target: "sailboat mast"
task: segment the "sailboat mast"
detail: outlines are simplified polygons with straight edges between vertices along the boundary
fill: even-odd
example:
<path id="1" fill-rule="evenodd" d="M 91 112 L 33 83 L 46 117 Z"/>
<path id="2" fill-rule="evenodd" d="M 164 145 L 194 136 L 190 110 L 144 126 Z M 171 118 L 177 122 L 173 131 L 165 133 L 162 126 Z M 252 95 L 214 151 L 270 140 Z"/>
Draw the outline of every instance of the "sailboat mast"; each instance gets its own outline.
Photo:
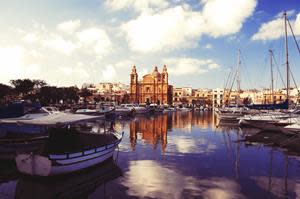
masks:
<path id="1" fill-rule="evenodd" d="M 286 52 L 286 81 L 287 79 L 286 86 L 287 88 L 286 99 L 289 100 L 289 94 L 290 82 L 289 78 L 290 72 L 289 66 L 288 55 L 288 46 L 287 31 L 287 16 L 286 12 L 284 12 L 285 26 L 285 46 L 286 50 L 285 48 Z"/>
<path id="2" fill-rule="evenodd" d="M 240 56 L 240 52 L 241 54 L 240 49 L 238 49 L 238 53 L 237 68 L 237 90 L 239 94 L 240 92 L 240 82 L 241 84 L 240 75 L 240 63 L 241 65 Z"/>
<path id="3" fill-rule="evenodd" d="M 273 55 L 273 51 L 271 49 L 269 50 L 270 54 L 270 63 L 271 77 L 271 98 L 272 96 L 271 102 L 274 103 L 274 85 L 273 70 L 273 63 L 272 59 Z"/>

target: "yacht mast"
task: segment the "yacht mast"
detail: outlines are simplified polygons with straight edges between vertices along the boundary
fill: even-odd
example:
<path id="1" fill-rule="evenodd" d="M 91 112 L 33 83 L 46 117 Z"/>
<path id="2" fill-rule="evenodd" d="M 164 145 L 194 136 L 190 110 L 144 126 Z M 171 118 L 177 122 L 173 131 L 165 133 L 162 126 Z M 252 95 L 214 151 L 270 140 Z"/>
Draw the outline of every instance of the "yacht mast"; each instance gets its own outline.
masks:
<path id="1" fill-rule="evenodd" d="M 269 50 L 270 54 L 270 63 L 271 77 L 271 95 L 272 99 L 271 97 L 271 102 L 274 103 L 274 85 L 273 70 L 273 63 L 272 59 L 273 55 L 273 51 L 271 49 Z"/>
<path id="2" fill-rule="evenodd" d="M 284 12 L 285 28 L 285 46 L 286 50 L 285 48 L 286 54 L 286 81 L 287 79 L 286 86 L 287 88 L 286 99 L 289 100 L 289 92 L 290 84 L 289 75 L 290 71 L 289 67 L 288 54 L 288 46 L 287 31 L 287 16 L 286 12 Z"/>
<path id="3" fill-rule="evenodd" d="M 240 67 L 241 63 L 240 58 L 240 52 L 241 54 L 240 49 L 238 49 L 238 54 L 237 69 L 237 81 L 236 79 L 237 83 L 237 90 L 239 94 L 240 92 L 240 82 L 241 84 L 240 75 Z"/>

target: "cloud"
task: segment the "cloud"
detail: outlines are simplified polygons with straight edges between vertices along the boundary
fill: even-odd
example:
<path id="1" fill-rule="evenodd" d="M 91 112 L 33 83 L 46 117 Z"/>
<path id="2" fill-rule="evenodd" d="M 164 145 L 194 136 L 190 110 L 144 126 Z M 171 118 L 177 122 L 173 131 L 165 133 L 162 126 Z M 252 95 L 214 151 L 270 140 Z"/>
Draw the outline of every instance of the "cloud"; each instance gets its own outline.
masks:
<path id="1" fill-rule="evenodd" d="M 36 78 L 36 76 L 39 76 L 40 72 L 40 65 L 35 63 L 26 63 L 25 61 L 26 55 L 26 51 L 24 47 L 23 46 L 15 45 L 17 46 L 4 47 L 0 47 L 0 72 L 1 70 L 0 76 L 1 82 L 7 83 L 8 82 L 13 79 L 22 78 Z"/>
<path id="2" fill-rule="evenodd" d="M 217 145 L 209 140 L 205 138 L 194 139 L 190 139 L 190 137 L 186 136 L 180 136 L 180 139 L 168 139 L 168 145 L 171 146 L 167 148 L 166 151 L 167 154 L 170 155 L 174 154 L 174 152 L 179 153 L 184 153 L 203 154 L 209 154 L 215 152 L 217 149 Z M 190 132 L 191 131 L 191 127 L 188 127 L 188 126 L 184 128 L 188 128 Z"/>
<path id="3" fill-rule="evenodd" d="M 205 20 L 205 32 L 210 36 L 217 37 L 221 36 L 230 35 L 239 32 L 243 24 L 248 17 L 251 16 L 255 9 L 257 2 L 256 0 L 225 0 L 227 1 L 221 0 L 207 0 L 202 2 L 204 5 L 202 13 Z"/>
<path id="4" fill-rule="evenodd" d="M 127 69 L 131 69 L 133 65 L 135 65 L 134 61 L 130 60 L 123 60 L 121 61 L 120 61 L 113 65 L 117 68 Z"/>
<path id="5" fill-rule="evenodd" d="M 282 18 L 283 12 L 281 12 L 274 17 L 276 18 L 272 20 L 264 23 L 260 25 L 258 32 L 253 35 L 251 39 L 254 41 L 258 41 L 259 40 L 263 41 L 270 40 L 274 40 L 279 39 L 279 38 L 284 36 L 285 32 L 284 31 L 284 19 Z M 293 29 L 295 35 L 298 36 L 300 35 L 300 13 L 298 13 L 295 19 L 290 20 L 291 25 Z M 294 12 L 295 11 L 290 11 L 286 14 L 292 16 Z M 291 35 L 291 33 L 288 29 L 288 34 Z"/>
<path id="6" fill-rule="evenodd" d="M 82 28 L 80 24 L 76 29 L 74 24 L 83 23 L 75 20 L 75 21 L 64 22 L 57 25 L 53 28 L 37 23 L 27 29 L 17 29 L 14 33 L 14 37 L 19 39 L 16 44 L 20 43 L 23 45 L 17 45 L 4 50 L 2 54 L 5 58 L 0 61 L 1 65 L 8 65 L 12 68 L 3 70 L 7 77 L 1 78 L 1 82 L 6 82 L 11 79 L 24 77 L 31 78 L 43 78 L 49 83 L 57 85 L 79 85 L 85 82 L 96 81 L 101 78 L 102 71 L 108 74 L 110 71 L 110 76 L 104 77 L 112 77 L 112 70 L 103 67 L 110 64 L 112 59 L 107 57 L 112 56 L 112 43 L 106 31 L 106 25 L 100 28 L 94 25 L 81 24 L 86 28 Z M 67 28 L 65 31 L 74 31 L 73 34 L 64 34 L 63 28 Z M 72 26 L 67 24 L 72 24 Z"/>
<path id="7" fill-rule="evenodd" d="M 115 79 L 117 76 L 116 70 L 115 70 L 114 66 L 110 65 L 109 65 L 105 66 L 105 67 L 102 72 L 102 76 L 105 81 L 111 81 L 115 80 Z"/>
<path id="8" fill-rule="evenodd" d="M 43 41 L 43 45 L 47 47 L 57 51 L 63 53 L 67 55 L 70 55 L 77 47 L 77 45 L 73 43 L 73 42 L 69 40 L 65 40 L 64 38 L 59 35 L 54 35 L 47 40 Z"/>
<path id="9" fill-rule="evenodd" d="M 221 67 L 216 63 L 215 63 L 211 60 L 209 60 L 207 64 L 209 69 L 217 69 Z"/>
<path id="10" fill-rule="evenodd" d="M 242 199 L 246 197 L 242 193 L 239 184 L 233 180 L 222 178 L 208 178 L 197 176 L 189 176 L 183 175 L 180 171 L 173 168 L 168 165 L 162 165 L 155 161 L 151 160 L 140 160 L 138 161 L 133 161 L 129 162 L 128 171 L 124 172 L 124 177 L 121 181 L 122 184 L 127 187 L 126 190 L 127 194 L 131 196 L 137 196 L 143 198 L 147 197 L 152 198 L 157 198 L 168 199 L 170 198 L 179 199 L 188 192 L 188 198 L 221 199 Z M 201 180 L 197 179 L 200 177 Z"/>
<path id="11" fill-rule="evenodd" d="M 26 43 L 30 43 L 30 44 L 34 43 L 38 41 L 38 37 L 37 34 L 33 33 L 27 33 L 23 38 L 23 39 Z"/>
<path id="12" fill-rule="evenodd" d="M 298 13 L 296 17 L 296 19 L 293 25 L 294 25 L 294 32 L 298 37 L 300 34 L 300 13 Z"/>
<path id="13" fill-rule="evenodd" d="M 202 74 L 214 69 L 220 68 L 220 66 L 212 60 L 210 59 L 203 60 L 199 59 L 189 58 L 166 58 L 168 59 L 164 59 L 163 62 L 164 63 L 168 66 L 169 66 L 169 69 L 168 69 L 171 75 L 172 74 L 178 76 L 185 75 L 198 74 Z"/>
<path id="14" fill-rule="evenodd" d="M 105 5 L 106 3 L 106 6 L 114 11 L 122 10 L 132 8 L 137 12 L 143 12 L 155 10 L 165 8 L 168 6 L 169 6 L 169 2 L 166 0 L 153 0 L 155 1 L 147 0 L 121 0 L 123 1 L 117 0 L 106 0 Z"/>
<path id="15" fill-rule="evenodd" d="M 295 10 L 288 10 L 287 12 L 286 10 L 287 17 L 289 17 L 293 16 L 296 12 Z M 284 14 L 284 11 L 282 11 L 278 13 L 275 17 L 276 18 L 282 18 Z"/>
<path id="16" fill-rule="evenodd" d="M 89 75 L 86 70 L 82 67 L 60 67 L 58 71 L 64 75 L 66 76 L 70 76 L 72 77 L 76 76 L 77 79 L 77 77 L 84 78 L 88 78 L 89 76 Z"/>
<path id="17" fill-rule="evenodd" d="M 77 37 L 79 40 L 82 46 L 87 47 L 91 47 L 97 55 L 101 57 L 102 56 L 108 54 L 112 49 L 112 44 L 110 39 L 105 30 L 100 28 L 92 27 L 91 28 L 85 29 L 77 33 Z"/>
<path id="18" fill-rule="evenodd" d="M 175 49 L 190 48 L 197 47 L 197 42 L 203 34 L 216 38 L 217 37 L 230 35 L 238 33 L 246 19 L 253 13 L 257 3 L 257 0 L 210 0 L 208 1 L 202 1 L 203 9 L 200 11 L 194 11 L 190 6 L 186 4 L 169 7 L 163 9 L 159 12 L 143 12 L 135 19 L 133 19 L 121 25 L 121 29 L 125 33 L 130 49 L 134 51 L 143 52 L 148 52 L 171 51 Z"/>
<path id="19" fill-rule="evenodd" d="M 112 48 L 112 43 L 105 29 L 106 28 L 99 28 L 95 26 L 91 26 L 85 29 L 81 29 L 81 24 L 80 20 L 69 21 L 63 22 L 57 25 L 57 31 L 47 29 L 42 25 L 36 23 L 30 32 L 22 31 L 23 36 L 23 41 L 28 44 L 34 44 L 39 45 L 39 47 L 43 47 L 49 48 L 65 55 L 71 55 L 75 50 L 79 50 L 81 54 L 87 54 L 92 55 L 98 58 L 103 58 L 103 56 L 107 55 L 111 52 Z M 71 34 L 64 34 L 58 31 L 60 31 Z"/>
<path id="20" fill-rule="evenodd" d="M 52 77 L 51 80 L 53 83 L 54 81 L 56 85 L 57 84 L 65 86 L 72 86 L 77 84 L 81 86 L 86 80 L 90 78 L 90 73 L 82 66 L 78 65 L 73 67 L 65 66 L 61 66 L 58 68 L 56 70 L 54 74 L 61 74 L 57 77 Z"/>
<path id="21" fill-rule="evenodd" d="M 203 23 L 200 14 L 189 10 L 185 10 L 182 6 L 176 6 L 178 7 L 171 8 L 157 14 L 145 14 L 140 16 L 136 19 L 130 21 L 122 25 L 121 28 L 125 33 L 130 48 L 134 51 L 146 52 L 157 51 L 170 51 L 176 49 L 180 49 L 188 47 L 194 47 L 196 46 L 194 42 L 189 42 L 189 41 L 197 38 L 201 33 L 201 30 L 197 27 L 201 27 Z"/>
<path id="22" fill-rule="evenodd" d="M 61 31 L 69 34 L 73 33 L 80 28 L 81 24 L 80 20 L 69 20 L 71 21 L 66 21 L 61 23 L 57 25 L 57 29 Z"/>
<path id="23" fill-rule="evenodd" d="M 10 47 L 0 48 L 0 66 L 1 74 L 0 72 L 1 81 L 5 81 L 7 82 L 11 79 L 17 77 L 19 77 L 22 71 L 24 56 L 24 48 L 21 46 L 12 46 L 14 47 Z"/>
<path id="24" fill-rule="evenodd" d="M 213 48 L 212 44 L 207 44 L 203 47 L 206 49 L 212 49 Z"/>

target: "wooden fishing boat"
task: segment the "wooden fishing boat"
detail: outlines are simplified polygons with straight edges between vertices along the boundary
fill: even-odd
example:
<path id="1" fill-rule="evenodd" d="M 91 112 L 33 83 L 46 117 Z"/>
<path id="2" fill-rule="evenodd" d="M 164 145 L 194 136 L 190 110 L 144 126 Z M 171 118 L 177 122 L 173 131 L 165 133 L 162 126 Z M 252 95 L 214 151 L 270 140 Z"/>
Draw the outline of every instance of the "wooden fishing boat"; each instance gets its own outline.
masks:
<path id="1" fill-rule="evenodd" d="M 52 128 L 50 134 L 50 136 L 42 152 L 40 153 L 26 153 L 18 154 L 15 159 L 18 170 L 24 174 L 35 176 L 48 176 L 64 174 L 74 172 L 100 163 L 112 157 L 115 150 L 119 143 L 121 142 L 123 135 L 113 133 L 95 134 L 81 133 L 72 128 L 57 128 L 59 129 Z"/>

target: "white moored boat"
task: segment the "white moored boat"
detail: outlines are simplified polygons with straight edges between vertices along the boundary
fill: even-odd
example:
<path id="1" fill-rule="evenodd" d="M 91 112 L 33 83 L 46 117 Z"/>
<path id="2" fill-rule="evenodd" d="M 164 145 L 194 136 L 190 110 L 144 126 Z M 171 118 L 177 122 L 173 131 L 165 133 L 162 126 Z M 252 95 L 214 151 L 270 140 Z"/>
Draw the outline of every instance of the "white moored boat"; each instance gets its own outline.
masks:
<path id="1" fill-rule="evenodd" d="M 137 114 L 145 114 L 150 112 L 150 109 L 146 107 L 135 104 L 131 106 L 133 106 L 134 113 Z"/>
<path id="2" fill-rule="evenodd" d="M 35 176 L 49 176 L 69 173 L 90 167 L 91 166 L 98 164 L 112 157 L 115 150 L 119 143 L 121 142 L 123 134 L 119 135 L 113 133 L 107 134 L 92 134 L 73 132 L 69 132 L 71 129 L 55 129 L 54 136 L 50 136 L 49 140 L 45 147 L 43 152 L 39 154 L 28 153 L 24 154 L 18 154 L 15 159 L 18 170 L 24 174 Z"/>
<path id="3" fill-rule="evenodd" d="M 104 117 L 102 116 L 91 116 L 80 114 L 76 114 L 64 113 L 60 113 L 44 115 L 42 116 L 34 116 L 26 117 L 29 115 L 27 115 L 17 118 L 0 119 L 0 134 L 5 134 L 3 135 L 12 134 L 29 134 L 34 135 L 39 134 L 43 134 L 47 133 L 48 128 L 51 127 L 56 127 L 60 126 L 61 127 L 66 126 L 70 124 L 86 121 L 101 119 Z"/>
<path id="4" fill-rule="evenodd" d="M 115 112 L 115 108 L 110 106 L 99 106 L 98 108 L 94 109 L 80 109 L 76 110 L 76 112 L 74 113 L 78 114 L 93 115 L 106 117 L 114 114 Z"/>
<path id="5" fill-rule="evenodd" d="M 119 116 L 123 117 L 130 116 L 133 114 L 134 110 L 131 108 L 126 107 L 123 105 L 119 106 L 118 105 L 115 109 L 115 113 L 118 117 Z"/>
<path id="6" fill-rule="evenodd" d="M 179 108 L 175 109 L 178 111 L 185 112 L 190 112 L 192 109 L 185 107 L 181 107 L 183 108 Z"/>

